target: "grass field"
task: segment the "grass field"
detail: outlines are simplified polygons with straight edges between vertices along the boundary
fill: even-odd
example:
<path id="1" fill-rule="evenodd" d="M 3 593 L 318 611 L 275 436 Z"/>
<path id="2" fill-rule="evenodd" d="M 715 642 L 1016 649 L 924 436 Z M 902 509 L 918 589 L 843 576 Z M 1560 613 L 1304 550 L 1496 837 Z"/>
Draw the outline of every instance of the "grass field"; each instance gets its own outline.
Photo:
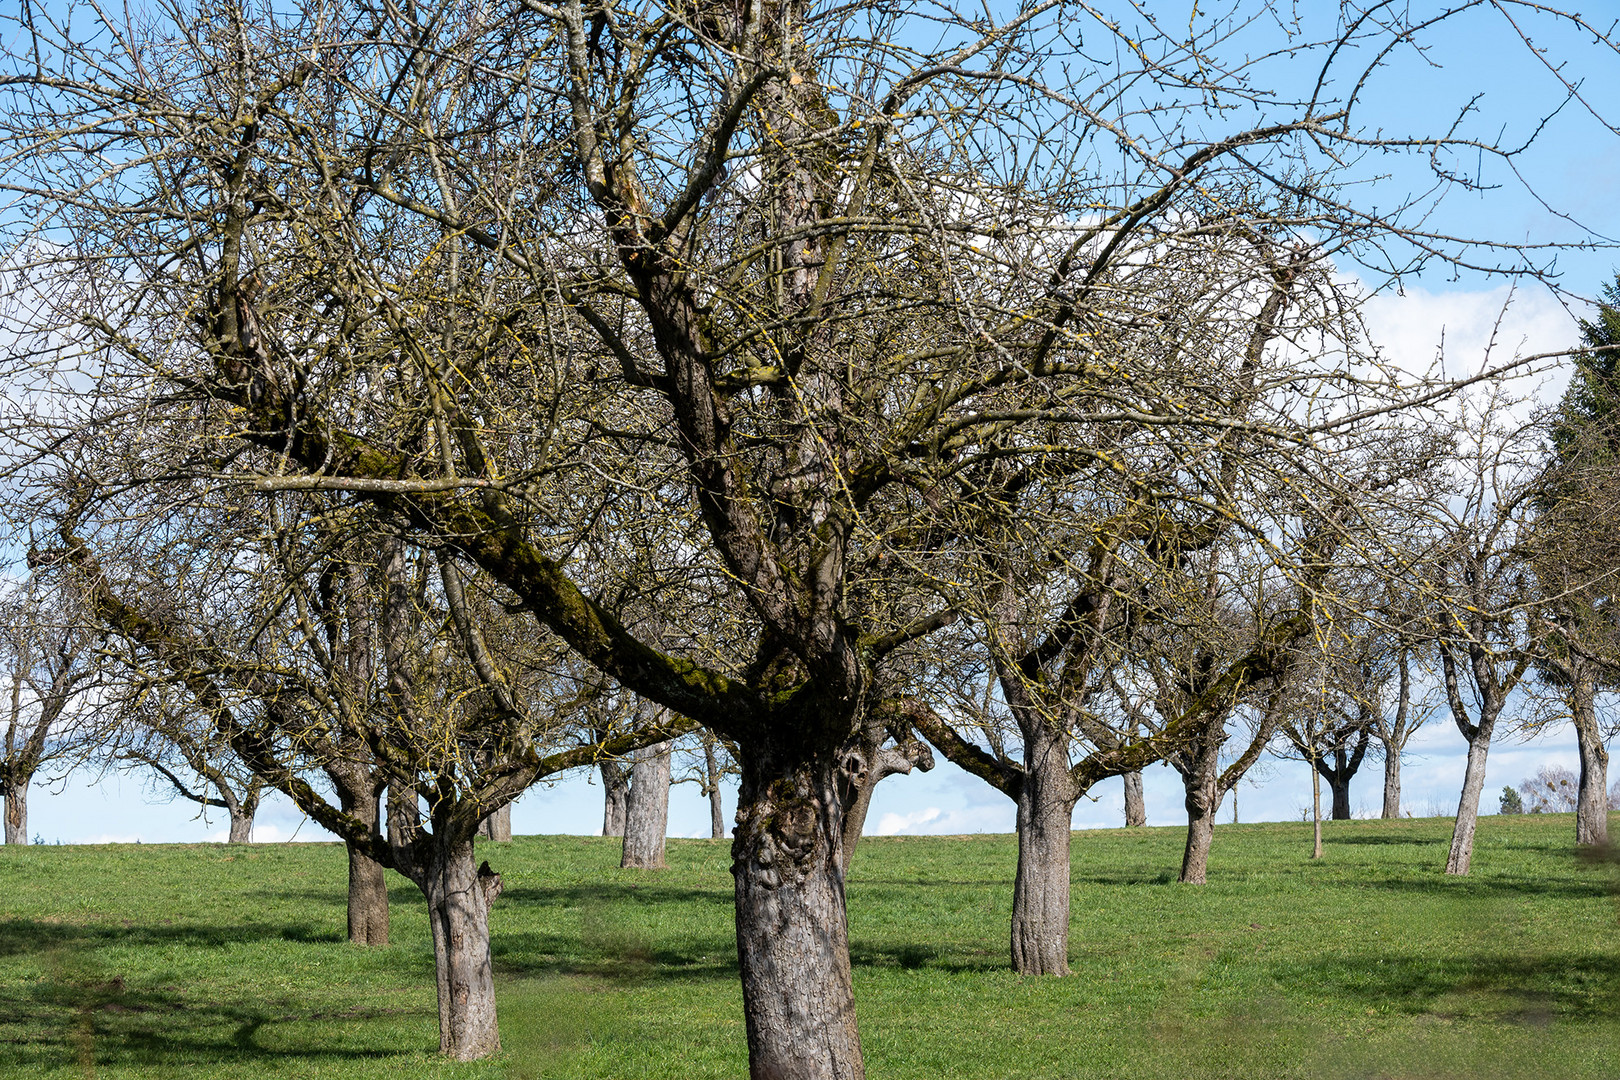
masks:
<path id="1" fill-rule="evenodd" d="M 1326 859 L 1308 861 L 1309 825 L 1244 825 L 1219 828 L 1207 887 L 1175 886 L 1182 830 L 1169 827 L 1076 834 L 1070 979 L 1020 979 L 1004 971 L 1015 845 L 1009 836 L 863 840 L 848 886 L 854 977 L 869 1074 L 878 1078 L 1033 1077 L 1209 1078 L 1330 1077 L 1620 1077 L 1620 925 L 1614 865 L 1575 858 L 1569 815 L 1482 819 L 1472 877 L 1442 879 L 1449 820 L 1328 823 Z M 0 1077 L 558 1077 L 743 1077 L 746 1068 L 725 842 L 671 841 L 668 872 L 619 871 L 617 841 L 581 837 L 526 838 L 486 851 L 508 884 L 492 918 L 505 1055 L 491 1062 L 458 1066 L 438 1061 L 431 953 L 420 895 L 401 878 L 393 892 L 393 945 L 368 951 L 343 942 L 343 850 L 331 845 L 30 847 L 0 849 Z"/>

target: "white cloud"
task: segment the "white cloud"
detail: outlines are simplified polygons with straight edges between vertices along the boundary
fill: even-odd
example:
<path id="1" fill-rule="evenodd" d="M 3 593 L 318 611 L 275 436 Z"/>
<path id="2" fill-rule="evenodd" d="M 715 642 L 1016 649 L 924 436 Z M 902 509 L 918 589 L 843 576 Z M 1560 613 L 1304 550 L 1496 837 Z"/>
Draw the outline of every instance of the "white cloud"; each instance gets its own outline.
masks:
<path id="1" fill-rule="evenodd" d="M 867 835 L 955 835 L 985 832 L 1011 832 L 1014 825 L 1014 807 L 1010 801 L 1004 806 L 984 805 L 945 810 L 932 806 L 902 814 L 892 812 L 883 814 L 874 829 L 867 830 Z"/>
<path id="2" fill-rule="evenodd" d="M 255 823 L 251 832 L 251 843 L 274 843 L 291 841 L 297 834 L 298 829 L 289 832 L 272 823 Z M 229 838 L 229 829 L 219 829 L 208 834 L 202 842 L 215 843 L 226 843 Z"/>
<path id="3" fill-rule="evenodd" d="M 95 836 L 74 838 L 68 842 L 74 844 L 130 844 L 143 842 L 143 837 L 139 834 L 105 834 Z"/>

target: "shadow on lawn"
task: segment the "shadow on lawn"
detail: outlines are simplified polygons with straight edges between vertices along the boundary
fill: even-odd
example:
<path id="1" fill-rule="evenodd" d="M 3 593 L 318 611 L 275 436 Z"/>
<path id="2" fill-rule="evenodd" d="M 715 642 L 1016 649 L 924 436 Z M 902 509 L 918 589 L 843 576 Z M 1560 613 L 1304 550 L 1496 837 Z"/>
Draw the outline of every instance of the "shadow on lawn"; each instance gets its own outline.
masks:
<path id="1" fill-rule="evenodd" d="M 323 923 L 213 925 L 189 923 L 170 925 L 128 921 L 81 924 L 45 922 L 28 919 L 0 920 L 0 957 L 36 953 L 55 948 L 178 946 L 194 948 L 219 948 L 255 941 L 292 941 L 302 943 L 342 942 L 344 933 Z"/>
<path id="2" fill-rule="evenodd" d="M 1304 994 L 1318 993 L 1381 1011 L 1453 1017 L 1483 1016 L 1534 1021 L 1545 1019 L 1620 1019 L 1620 959 L 1592 954 L 1554 954 L 1535 956 L 1477 952 L 1448 958 L 1394 953 L 1360 955 L 1305 965 L 1274 973 L 1280 982 Z"/>

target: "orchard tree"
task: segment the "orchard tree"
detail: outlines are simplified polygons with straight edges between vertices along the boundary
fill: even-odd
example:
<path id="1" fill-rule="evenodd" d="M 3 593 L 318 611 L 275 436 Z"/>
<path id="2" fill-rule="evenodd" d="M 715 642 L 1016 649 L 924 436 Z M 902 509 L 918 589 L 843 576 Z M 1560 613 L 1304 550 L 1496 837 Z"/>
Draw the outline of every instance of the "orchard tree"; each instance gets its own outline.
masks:
<path id="1" fill-rule="evenodd" d="M 10 155 L 12 273 L 28 282 L 12 328 L 26 341 L 12 402 L 64 387 L 88 391 L 17 419 L 14 476 L 48 472 L 48 457 L 108 461 L 78 512 L 87 547 L 136 489 L 160 482 L 250 497 L 316 490 L 395 522 L 406 562 L 486 575 L 496 595 L 624 689 L 731 740 L 741 769 L 734 858 L 739 960 L 754 1077 L 858 1077 L 864 1073 L 851 989 L 843 879 L 843 751 L 878 725 L 891 732 L 917 703 L 882 679 L 894 656 L 956 617 L 935 586 L 961 552 L 939 505 L 993 466 L 1040 462 L 1124 492 L 1114 453 L 1177 431 L 1311 437 L 1358 416 L 1351 391 L 1384 378 L 1362 365 L 1328 366 L 1296 401 L 1340 406 L 1320 413 L 1205 411 L 1174 357 L 1115 350 L 1118 281 L 1169 252 L 1247 233 L 1370 264 L 1377 279 L 1440 258 L 1534 273 L 1533 251 L 1476 247 L 1423 218 L 1441 188 L 1489 186 L 1516 154 L 1464 97 L 1456 123 L 1428 132 L 1362 112 L 1394 60 L 1470 12 L 1586 26 L 1538 4 L 1464 1 L 1439 14 L 1345 7 L 1325 18 L 1271 20 L 1264 4 L 1193 16 L 1185 29 L 1049 0 L 1002 14 L 950 7 L 561 3 L 400 5 L 172 1 L 135 14 L 28 6 L 12 42 L 0 122 Z M 653 638 L 615 616 L 594 580 L 624 578 L 580 553 L 626 525 L 601 492 L 633 492 L 683 531 L 681 554 L 708 604 L 676 607 L 674 632 Z M 552 759 L 527 743 L 521 768 L 472 781 L 430 809 L 449 845 Z M 1354 201 L 1387 150 L 1434 166 L 1419 194 Z M 459 652 L 504 716 L 500 677 L 460 628 Z M 1142 294 L 1124 307 L 1174 325 L 1174 294 L 1156 307 Z M 329 807 L 316 819 L 358 842 L 371 834 Z M 157 459 L 132 432 L 156 427 L 176 435 Z M 496 1046 L 482 1029 L 445 1049 L 470 1057 Z M 484 752 L 479 721 L 443 746 Z M 395 705 L 417 700 L 389 674 Z M 1560 99 L 1567 68 L 1546 66 Z"/>

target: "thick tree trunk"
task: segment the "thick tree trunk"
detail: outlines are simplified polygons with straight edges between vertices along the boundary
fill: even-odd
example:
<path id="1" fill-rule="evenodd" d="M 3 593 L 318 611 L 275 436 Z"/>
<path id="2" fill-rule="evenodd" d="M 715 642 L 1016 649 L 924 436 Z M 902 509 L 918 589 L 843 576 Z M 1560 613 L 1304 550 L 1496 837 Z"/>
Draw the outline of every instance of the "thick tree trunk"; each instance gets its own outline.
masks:
<path id="1" fill-rule="evenodd" d="M 665 842 L 667 834 L 673 743 L 667 740 L 646 747 L 636 752 L 630 773 L 629 790 L 625 805 L 624 838 L 621 868 L 660 869 L 665 867 Z"/>
<path id="2" fill-rule="evenodd" d="M 1445 872 L 1449 875 L 1466 875 L 1469 871 L 1480 800 L 1484 783 L 1490 739 L 1490 727 L 1482 727 L 1477 735 L 1470 739 L 1465 774 L 1453 836 Z"/>
<path id="3" fill-rule="evenodd" d="M 864 1074 L 851 981 L 841 845 L 842 816 L 838 798 L 838 760 L 833 751 L 807 761 L 755 745 L 744 747 L 737 819 L 732 846 L 737 937 L 752 1080 L 861 1080 Z"/>
<path id="4" fill-rule="evenodd" d="M 512 838 L 511 813 L 511 803 L 506 803 L 481 821 L 478 834 L 480 838 L 497 842 L 509 842 Z"/>
<path id="5" fill-rule="evenodd" d="M 625 832 L 626 810 L 629 782 L 629 771 L 616 761 L 602 760 L 599 765 L 604 791 L 604 819 L 602 836 L 623 837 Z"/>
<path id="6" fill-rule="evenodd" d="M 389 784 L 387 791 L 387 837 L 389 845 L 396 850 L 404 846 L 420 829 L 421 815 L 415 791 L 403 785 Z"/>
<path id="7" fill-rule="evenodd" d="M 1604 847 L 1608 845 L 1607 754 L 1594 709 L 1596 687 L 1584 666 L 1577 674 L 1570 696 L 1580 758 L 1580 773 L 1576 817 L 1577 845 Z"/>
<path id="8" fill-rule="evenodd" d="M 1073 808 L 1076 798 L 1065 755 L 1050 755 L 1048 768 L 1027 768 L 1017 803 L 1018 864 L 1015 881 L 1011 933 L 1011 961 L 1014 972 L 1026 975 L 1069 975 L 1067 958 L 1070 903 L 1070 853 Z"/>
<path id="9" fill-rule="evenodd" d="M 387 945 L 390 930 L 386 870 L 382 865 L 350 844 L 348 851 L 347 933 L 350 943 L 371 946 Z"/>
<path id="10" fill-rule="evenodd" d="M 1351 777 L 1341 771 L 1330 780 L 1331 804 L 1331 820 L 1351 820 L 1350 787 Z"/>
<path id="11" fill-rule="evenodd" d="M 1188 829 L 1179 881 L 1186 884 L 1206 884 L 1208 860 L 1212 844 L 1215 819 L 1220 800 L 1215 769 L 1202 767 L 1194 777 L 1183 776 L 1186 791 L 1185 804 L 1188 816 Z"/>
<path id="12" fill-rule="evenodd" d="M 1399 819 L 1401 812 L 1401 751 L 1393 742 L 1385 741 L 1383 798 L 1381 818 L 1387 820 Z"/>
<path id="13" fill-rule="evenodd" d="M 469 839 L 441 844 L 433 854 L 421 885 L 428 901 L 435 954 L 442 1054 L 467 1062 L 500 1052 L 489 935 L 489 909 L 499 889 L 499 875 L 481 875 L 475 863 L 473 841 Z"/>
<path id="14" fill-rule="evenodd" d="M 27 826 L 27 793 L 29 784 L 26 780 L 8 782 L 5 788 L 4 805 L 4 821 L 5 843 L 9 845 L 26 845 L 29 841 Z"/>
<path id="15" fill-rule="evenodd" d="M 255 809 L 238 804 L 228 807 L 230 818 L 228 844 L 246 844 L 251 842 L 251 835 L 254 819 Z"/>
<path id="16" fill-rule="evenodd" d="M 1145 826 L 1146 822 L 1145 804 L 1142 773 L 1138 770 L 1123 774 L 1125 827 Z"/>

